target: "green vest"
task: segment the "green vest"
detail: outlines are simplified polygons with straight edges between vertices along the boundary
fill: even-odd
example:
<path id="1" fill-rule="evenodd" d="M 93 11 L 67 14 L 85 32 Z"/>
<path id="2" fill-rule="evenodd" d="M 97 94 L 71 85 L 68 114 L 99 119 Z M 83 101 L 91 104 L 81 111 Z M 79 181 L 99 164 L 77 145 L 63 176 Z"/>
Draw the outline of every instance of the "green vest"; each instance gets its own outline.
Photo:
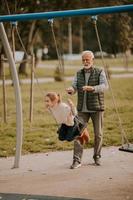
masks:
<path id="1" fill-rule="evenodd" d="M 104 94 L 103 92 L 99 93 L 91 92 L 87 92 L 86 99 L 86 105 L 88 110 L 93 111 L 103 111 L 104 109 Z M 77 72 L 77 88 L 78 98 L 77 109 L 78 111 L 82 111 L 83 104 L 84 92 L 82 89 L 83 86 L 85 86 L 85 74 L 83 69 L 82 69 Z M 99 80 L 100 74 L 102 70 L 97 68 L 92 68 L 91 71 L 90 76 L 88 81 L 88 85 L 93 86 L 99 85 Z"/>

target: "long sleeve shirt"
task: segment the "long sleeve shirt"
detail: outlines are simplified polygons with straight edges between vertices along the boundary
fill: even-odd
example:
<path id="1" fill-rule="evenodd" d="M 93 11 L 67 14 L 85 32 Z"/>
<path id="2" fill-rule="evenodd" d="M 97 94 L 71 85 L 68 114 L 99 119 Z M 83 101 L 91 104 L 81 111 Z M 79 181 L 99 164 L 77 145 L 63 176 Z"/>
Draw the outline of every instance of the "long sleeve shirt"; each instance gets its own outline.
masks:
<path id="1" fill-rule="evenodd" d="M 73 126 L 74 124 L 74 117 L 76 113 L 74 113 L 76 108 L 72 111 L 72 108 L 67 104 L 62 102 L 58 104 L 51 108 L 50 109 L 50 110 L 52 113 L 55 119 L 58 124 L 62 124 L 62 123 L 67 125 L 69 126 Z"/>

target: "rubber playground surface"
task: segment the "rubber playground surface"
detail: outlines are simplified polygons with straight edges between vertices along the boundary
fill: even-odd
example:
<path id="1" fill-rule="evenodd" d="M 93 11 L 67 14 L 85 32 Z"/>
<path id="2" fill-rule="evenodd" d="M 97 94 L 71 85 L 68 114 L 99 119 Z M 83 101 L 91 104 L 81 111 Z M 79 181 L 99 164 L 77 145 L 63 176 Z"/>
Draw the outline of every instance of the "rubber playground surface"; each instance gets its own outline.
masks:
<path id="1" fill-rule="evenodd" d="M 5 200 L 79 200 L 86 200 L 84 199 L 93 200 L 133 200 L 133 154 L 127 152 L 119 151 L 117 147 L 102 148 L 102 166 L 95 166 L 92 159 L 93 153 L 93 149 L 88 149 L 84 150 L 83 158 L 81 167 L 73 170 L 69 168 L 72 162 L 73 151 L 65 151 L 34 154 L 30 154 L 22 156 L 19 168 L 12 169 L 14 162 L 14 157 L 4 158 L 0 158 L 0 199 Z"/>

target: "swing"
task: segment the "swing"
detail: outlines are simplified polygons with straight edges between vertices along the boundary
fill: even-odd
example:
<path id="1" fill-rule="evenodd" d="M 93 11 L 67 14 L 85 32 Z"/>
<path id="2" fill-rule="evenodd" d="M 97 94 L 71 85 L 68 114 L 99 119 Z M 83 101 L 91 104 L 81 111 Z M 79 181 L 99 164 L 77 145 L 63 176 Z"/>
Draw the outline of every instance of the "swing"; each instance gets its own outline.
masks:
<path id="1" fill-rule="evenodd" d="M 107 67 L 104 61 L 103 53 L 101 44 L 99 35 L 97 25 L 97 16 L 92 16 L 92 20 L 94 25 L 95 30 L 98 43 L 98 44 L 100 51 L 102 60 L 103 66 L 104 67 L 107 78 L 111 93 L 114 106 L 116 113 L 118 119 L 119 125 L 120 130 L 122 139 L 122 146 L 118 149 L 121 151 L 123 151 L 133 153 L 133 144 L 130 144 L 128 140 L 125 132 L 122 126 L 122 124 L 119 114 L 115 100 L 113 92 L 110 81 L 109 80 L 109 75 L 107 69 Z"/>
<path id="2" fill-rule="evenodd" d="M 71 130 L 71 131 L 73 135 L 69 141 L 73 141 L 72 140 L 76 138 L 74 137 L 80 136 L 78 137 L 82 136 L 82 134 L 87 126 L 87 124 L 83 122 L 79 119 L 77 115 L 75 116 L 72 110 L 71 111 L 74 116 L 74 125 Z M 61 56 L 59 52 L 56 39 L 54 30 L 53 25 L 53 19 L 49 19 L 48 21 L 51 27 L 51 30 L 55 45 L 56 51 L 57 56 L 59 64 L 59 69 L 63 71 L 64 73 L 64 70 L 62 65 Z M 58 128 L 57 133 L 60 134 L 66 130 L 68 130 L 68 126 L 64 124 L 62 125 Z M 66 88 L 65 85 L 65 78 L 63 78 L 64 87 Z M 50 109 L 50 111 L 52 114 L 53 115 L 52 111 Z"/>
<path id="3" fill-rule="evenodd" d="M 132 144 L 128 143 L 130 144 L 125 144 L 120 147 L 119 150 L 122 151 L 133 153 L 133 144 Z"/>
<path id="4" fill-rule="evenodd" d="M 73 139 L 77 138 L 82 141 L 80 142 L 83 143 L 84 143 L 84 139 L 87 144 L 89 140 L 89 134 L 87 128 L 86 130 L 87 126 L 87 123 L 82 122 L 78 117 L 77 115 L 74 115 L 73 111 L 71 108 L 71 112 L 74 117 L 74 125 L 67 125 L 63 123 L 60 126 L 58 123 L 56 119 L 55 115 L 50 107 L 49 106 L 49 110 L 52 115 L 54 118 L 58 127 L 57 132 L 59 140 L 63 141 L 65 140 L 70 141 L 68 142 L 75 140 Z"/>
<path id="5" fill-rule="evenodd" d="M 80 122 L 80 121 L 77 116 L 75 116 L 74 121 L 74 125 L 72 126 L 68 126 L 64 124 L 60 124 L 62 125 L 58 128 L 57 132 L 59 136 L 59 140 L 65 140 L 63 139 L 64 135 L 66 136 L 66 140 L 68 141 L 72 141 L 76 138 L 78 137 L 82 137 L 84 134 L 84 132 L 87 126 L 87 124 Z"/>

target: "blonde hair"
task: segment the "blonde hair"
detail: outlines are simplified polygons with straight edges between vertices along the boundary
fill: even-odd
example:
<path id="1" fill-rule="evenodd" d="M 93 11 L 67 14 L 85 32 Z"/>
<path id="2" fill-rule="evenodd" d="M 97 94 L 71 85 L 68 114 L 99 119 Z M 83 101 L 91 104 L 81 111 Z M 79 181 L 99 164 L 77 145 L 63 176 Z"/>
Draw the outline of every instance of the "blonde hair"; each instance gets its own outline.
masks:
<path id="1" fill-rule="evenodd" d="M 58 104 L 59 103 L 61 102 L 61 98 L 60 94 L 57 94 L 56 92 L 48 92 L 45 96 L 49 98 L 52 102 L 56 100 L 57 100 Z"/>
<path id="2" fill-rule="evenodd" d="M 94 53 L 93 52 L 89 50 L 86 50 L 82 52 L 82 56 L 84 56 L 86 54 L 90 54 L 93 60 L 94 58 Z"/>

